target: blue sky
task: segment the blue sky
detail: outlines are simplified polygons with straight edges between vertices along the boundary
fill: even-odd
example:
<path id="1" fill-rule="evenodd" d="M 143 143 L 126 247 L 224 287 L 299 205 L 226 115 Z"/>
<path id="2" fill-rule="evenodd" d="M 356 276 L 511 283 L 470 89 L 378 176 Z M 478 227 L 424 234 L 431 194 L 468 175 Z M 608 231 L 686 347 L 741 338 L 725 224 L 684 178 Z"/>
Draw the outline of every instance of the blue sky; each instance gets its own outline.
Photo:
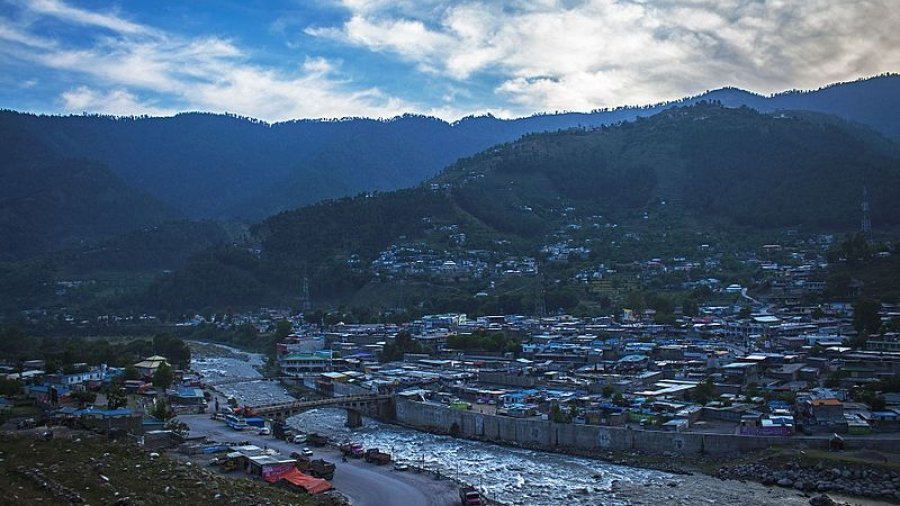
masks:
<path id="1" fill-rule="evenodd" d="M 387 117 L 408 112 L 433 115 L 450 120 L 481 112 L 510 117 L 565 110 L 585 110 L 670 100 L 724 86 L 735 86 L 762 93 L 816 88 L 829 83 L 900 70 L 900 11 L 893 0 L 345 0 L 133 0 L 114 2 L 87 0 L 0 0 L 0 107 L 42 113 L 96 112 L 123 115 L 168 115 L 187 110 L 229 112 L 276 122 L 285 119 L 358 116 Z"/>

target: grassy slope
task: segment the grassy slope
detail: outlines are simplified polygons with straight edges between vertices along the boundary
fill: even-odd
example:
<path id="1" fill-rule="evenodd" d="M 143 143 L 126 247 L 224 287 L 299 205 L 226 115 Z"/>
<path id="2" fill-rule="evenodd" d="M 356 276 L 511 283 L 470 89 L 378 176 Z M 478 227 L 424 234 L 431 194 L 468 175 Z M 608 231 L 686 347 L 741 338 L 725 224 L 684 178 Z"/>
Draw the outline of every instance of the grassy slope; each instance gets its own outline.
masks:
<path id="1" fill-rule="evenodd" d="M 0 504 L 69 504 L 22 474 L 19 470 L 40 470 L 48 480 L 74 491 L 82 497 L 85 504 L 114 504 L 119 498 L 130 497 L 145 505 L 206 505 L 215 500 L 216 504 L 320 505 L 332 504 L 328 498 L 313 498 L 248 479 L 226 477 L 208 470 L 192 467 L 165 457 L 152 460 L 144 453 L 129 445 L 107 442 L 98 436 L 79 433 L 80 441 L 60 437 L 50 442 L 40 442 L 20 434 L 0 434 L 0 482 L 5 493 L 0 497 Z"/>

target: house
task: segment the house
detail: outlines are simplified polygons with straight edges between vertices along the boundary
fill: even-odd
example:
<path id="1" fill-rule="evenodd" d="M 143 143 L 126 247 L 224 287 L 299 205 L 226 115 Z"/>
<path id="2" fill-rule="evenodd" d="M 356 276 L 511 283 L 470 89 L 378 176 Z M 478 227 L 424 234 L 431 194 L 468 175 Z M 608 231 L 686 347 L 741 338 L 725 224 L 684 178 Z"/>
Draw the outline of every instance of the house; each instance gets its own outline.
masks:
<path id="1" fill-rule="evenodd" d="M 152 377 L 158 368 L 163 364 L 169 365 L 169 364 L 166 358 L 158 355 L 153 355 L 133 365 L 143 377 Z"/>
<path id="2" fill-rule="evenodd" d="M 845 421 L 843 403 L 837 399 L 831 398 L 826 399 L 809 399 L 804 402 L 805 413 L 814 420 L 817 425 L 827 425 L 833 423 L 841 423 Z"/>
<path id="3" fill-rule="evenodd" d="M 201 389 L 197 388 L 180 388 L 173 390 L 168 390 L 167 395 L 171 406 L 174 411 L 179 414 L 186 413 L 201 413 L 205 412 L 207 402 Z"/>

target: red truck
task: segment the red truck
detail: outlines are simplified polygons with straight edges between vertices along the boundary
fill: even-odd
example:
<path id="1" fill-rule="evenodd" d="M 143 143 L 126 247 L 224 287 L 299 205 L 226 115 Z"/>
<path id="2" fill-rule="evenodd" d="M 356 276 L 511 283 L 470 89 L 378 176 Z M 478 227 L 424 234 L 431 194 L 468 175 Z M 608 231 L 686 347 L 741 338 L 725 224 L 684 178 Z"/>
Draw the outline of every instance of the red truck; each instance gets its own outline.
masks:
<path id="1" fill-rule="evenodd" d="M 481 506 L 483 503 L 480 493 L 474 488 L 470 486 L 459 487 L 459 495 L 461 502 L 462 506 Z"/>
<path id="2" fill-rule="evenodd" d="M 346 457 L 358 458 L 362 458 L 365 454 L 363 447 L 361 443 L 346 443 L 339 446 L 339 448 L 342 454 Z"/>
<path id="3" fill-rule="evenodd" d="M 378 465 L 382 465 L 390 463 L 391 459 L 391 455 L 388 453 L 382 452 L 377 448 L 373 448 L 365 451 L 365 458 L 366 462 L 370 463 L 374 463 Z"/>

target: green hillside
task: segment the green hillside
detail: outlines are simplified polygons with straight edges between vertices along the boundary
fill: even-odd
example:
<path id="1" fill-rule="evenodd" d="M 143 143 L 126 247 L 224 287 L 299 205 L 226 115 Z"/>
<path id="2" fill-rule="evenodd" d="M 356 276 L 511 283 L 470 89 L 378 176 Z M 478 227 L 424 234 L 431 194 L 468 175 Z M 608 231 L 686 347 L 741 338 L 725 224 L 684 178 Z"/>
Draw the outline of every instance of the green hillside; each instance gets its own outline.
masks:
<path id="1" fill-rule="evenodd" d="M 696 234 L 717 234 L 723 243 L 739 244 L 750 235 L 788 228 L 837 233 L 857 228 L 863 185 L 869 186 L 873 222 L 884 228 L 896 228 L 900 219 L 900 203 L 893 196 L 900 183 L 900 161 L 895 144 L 867 130 L 839 120 L 802 113 L 761 114 L 751 110 L 702 104 L 611 127 L 534 135 L 460 161 L 433 180 L 413 189 L 330 201 L 273 216 L 252 229 L 254 247 L 215 249 L 193 259 L 185 268 L 162 279 L 152 286 L 148 302 L 161 307 L 241 306 L 273 301 L 295 303 L 305 277 L 319 300 L 346 301 L 364 287 L 363 293 L 372 293 L 372 282 L 386 284 L 366 268 L 391 245 L 412 243 L 444 251 L 464 250 L 451 239 L 465 233 L 465 250 L 485 250 L 495 257 L 505 254 L 537 256 L 539 247 L 563 238 L 592 244 L 591 261 L 617 261 L 657 251 L 674 254 Z M 609 234 L 608 223 L 631 228 L 632 243 Z M 440 298 L 440 287 L 432 287 L 423 297 Z"/>

